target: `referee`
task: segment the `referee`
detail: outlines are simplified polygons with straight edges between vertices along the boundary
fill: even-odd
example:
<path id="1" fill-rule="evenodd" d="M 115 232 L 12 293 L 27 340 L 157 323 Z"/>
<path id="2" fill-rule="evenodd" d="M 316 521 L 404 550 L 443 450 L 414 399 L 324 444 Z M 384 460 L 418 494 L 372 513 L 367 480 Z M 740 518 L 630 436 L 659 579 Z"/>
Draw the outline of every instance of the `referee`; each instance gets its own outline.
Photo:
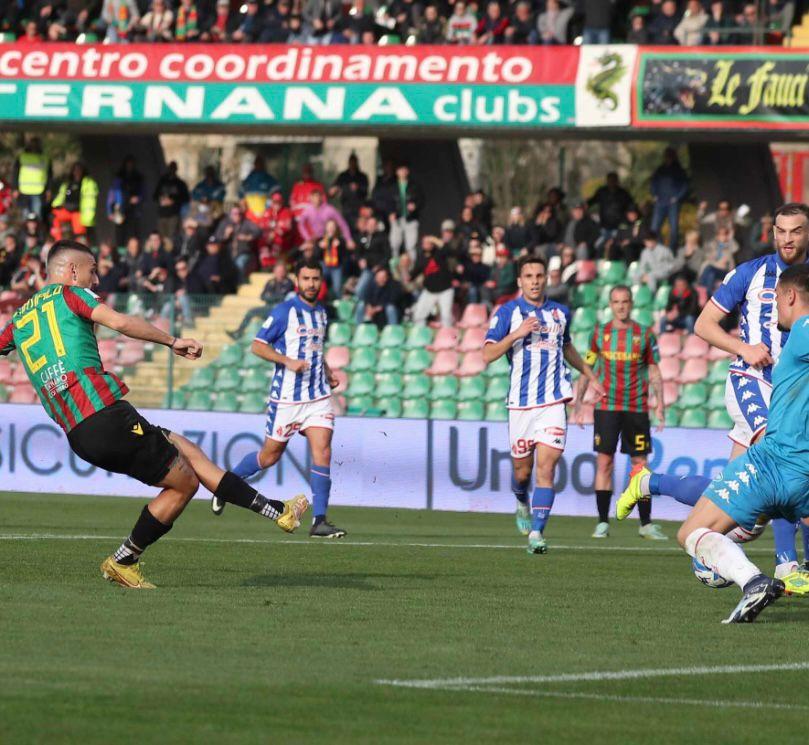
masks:
<path id="1" fill-rule="evenodd" d="M 610 322 L 596 325 L 585 360 L 594 370 L 606 393 L 596 404 L 594 415 L 594 449 L 597 454 L 595 490 L 599 521 L 591 537 L 606 538 L 609 534 L 609 514 L 613 488 L 614 458 L 620 436 L 621 452 L 629 455 L 633 466 L 640 463 L 645 465 L 652 446 L 649 413 L 649 387 L 655 392 L 658 432 L 664 428 L 664 409 L 662 379 L 658 365 L 659 355 L 656 337 L 652 331 L 631 319 L 633 301 L 630 287 L 618 284 L 610 292 L 609 303 L 613 318 Z M 651 500 L 642 500 L 638 505 L 641 537 L 652 540 L 668 540 L 657 525 L 651 522 Z M 589 381 L 582 376 L 574 410 L 574 423 L 583 424 L 581 405 Z"/>

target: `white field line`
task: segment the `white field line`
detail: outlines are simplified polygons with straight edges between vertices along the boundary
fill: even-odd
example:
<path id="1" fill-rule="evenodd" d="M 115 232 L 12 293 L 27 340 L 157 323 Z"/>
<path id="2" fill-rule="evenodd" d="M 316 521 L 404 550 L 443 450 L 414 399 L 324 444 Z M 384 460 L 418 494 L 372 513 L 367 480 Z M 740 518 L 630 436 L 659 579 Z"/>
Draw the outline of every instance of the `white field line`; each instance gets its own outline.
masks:
<path id="1" fill-rule="evenodd" d="M 375 541 L 356 541 L 349 538 L 344 539 L 323 541 L 281 540 L 269 540 L 242 538 L 169 537 L 163 540 L 170 542 L 273 545 L 337 545 L 349 547 L 374 547 L 448 549 L 470 549 L 525 550 L 525 545 L 507 544 L 469 544 Z M 683 552 L 678 547 L 620 546 L 558 544 L 550 542 L 549 551 L 623 552 L 642 553 L 678 554 Z M 93 540 L 121 540 L 123 535 L 27 533 L 0 533 L 0 540 L 15 541 L 60 540 L 70 541 Z M 746 553 L 772 554 L 772 549 L 753 549 L 745 548 Z"/>
<path id="2" fill-rule="evenodd" d="M 415 680 L 382 679 L 373 681 L 378 684 L 399 687 L 430 689 L 455 689 L 485 686 L 500 686 L 505 684 L 591 682 L 630 680 L 664 677 L 678 677 L 710 675 L 729 675 L 781 671 L 794 671 L 809 670 L 809 661 L 789 663 L 754 665 L 735 665 L 605 671 L 528 676 L 503 676 L 468 678 L 454 678 Z M 506 689 L 512 691 L 516 689 Z"/>

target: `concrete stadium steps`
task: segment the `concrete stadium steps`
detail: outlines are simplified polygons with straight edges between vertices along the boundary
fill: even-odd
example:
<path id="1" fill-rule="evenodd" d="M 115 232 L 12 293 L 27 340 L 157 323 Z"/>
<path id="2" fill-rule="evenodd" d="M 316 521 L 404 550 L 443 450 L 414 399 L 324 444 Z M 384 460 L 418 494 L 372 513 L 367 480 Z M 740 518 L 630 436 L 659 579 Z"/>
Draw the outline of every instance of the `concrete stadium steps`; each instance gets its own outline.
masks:
<path id="1" fill-rule="evenodd" d="M 809 48 L 809 13 L 805 13 L 802 18 L 801 24 L 793 26 L 791 38 L 785 39 L 784 46 L 792 48 Z"/>

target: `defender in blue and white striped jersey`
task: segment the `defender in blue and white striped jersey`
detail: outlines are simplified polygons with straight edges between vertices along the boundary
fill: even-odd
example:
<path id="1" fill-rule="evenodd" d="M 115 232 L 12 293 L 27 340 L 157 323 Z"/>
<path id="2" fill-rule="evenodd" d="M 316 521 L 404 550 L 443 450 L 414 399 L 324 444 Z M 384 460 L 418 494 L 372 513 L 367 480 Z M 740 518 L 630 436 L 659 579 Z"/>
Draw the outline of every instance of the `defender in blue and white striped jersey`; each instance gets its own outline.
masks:
<path id="1" fill-rule="evenodd" d="M 325 520 L 331 485 L 330 472 L 331 444 L 335 418 L 331 400 L 331 391 L 338 383 L 324 359 L 327 328 L 327 312 L 317 301 L 323 279 L 321 266 L 317 261 L 309 260 L 300 263 L 296 268 L 297 296 L 274 307 L 252 344 L 253 353 L 275 365 L 269 395 L 264 445 L 260 450 L 247 454 L 232 471 L 245 479 L 276 463 L 283 453 L 289 440 L 298 432 L 308 439 L 313 461 L 310 474 L 314 518 L 310 537 L 340 538 L 347 533 Z M 211 505 L 215 514 L 221 514 L 225 504 L 214 498 Z"/>
<path id="2" fill-rule="evenodd" d="M 487 364 L 506 355 L 510 365 L 510 386 L 507 404 L 509 411 L 509 435 L 513 466 L 512 489 L 517 500 L 517 527 L 520 532 L 529 536 L 529 554 L 546 553 L 547 547 L 543 534 L 554 500 L 554 471 L 565 445 L 567 425 L 565 404 L 574 397 L 566 361 L 587 376 L 593 389 L 601 396 L 604 392 L 600 383 L 572 345 L 569 334 L 570 312 L 568 308 L 545 298 L 546 266 L 544 259 L 527 255 L 518 261 L 518 284 L 523 296 L 501 306 L 492 317 L 482 353 Z M 528 507 L 528 488 L 536 451 L 536 487 L 533 491 L 530 514 Z"/>

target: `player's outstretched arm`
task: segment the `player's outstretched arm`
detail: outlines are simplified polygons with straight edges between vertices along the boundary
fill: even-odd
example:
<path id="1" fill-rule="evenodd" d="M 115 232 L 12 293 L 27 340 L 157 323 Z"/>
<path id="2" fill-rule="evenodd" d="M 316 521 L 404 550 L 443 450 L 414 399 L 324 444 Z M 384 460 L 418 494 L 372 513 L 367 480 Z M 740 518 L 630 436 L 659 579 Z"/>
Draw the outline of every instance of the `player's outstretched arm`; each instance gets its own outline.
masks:
<path id="1" fill-rule="evenodd" d="M 695 325 L 695 333 L 711 345 L 729 353 L 742 357 L 747 363 L 759 369 L 774 363 L 767 346 L 762 343 L 750 345 L 726 332 L 720 325 L 726 314 L 715 302 L 708 302 L 700 314 Z"/>
<path id="2" fill-rule="evenodd" d="M 259 341 L 253 341 L 251 351 L 259 357 L 271 363 L 278 364 L 283 366 L 295 373 L 300 373 L 306 370 L 310 367 L 310 362 L 306 360 L 296 359 L 291 358 L 277 351 L 269 344 Z"/>
<path id="3" fill-rule="evenodd" d="M 484 361 L 489 364 L 498 359 L 508 352 L 516 341 L 527 336 L 538 329 L 539 325 L 539 321 L 536 316 L 527 316 L 522 322 L 520 326 L 512 332 L 508 334 L 498 341 L 489 340 L 485 343 L 482 352 Z"/>
<path id="4" fill-rule="evenodd" d="M 92 311 L 90 317 L 93 322 L 112 329 L 128 337 L 159 344 L 169 347 L 176 355 L 190 359 L 198 359 L 202 356 L 203 347 L 201 343 L 193 339 L 177 338 L 166 333 L 154 326 L 144 319 L 119 313 L 105 305 L 99 304 Z"/>

